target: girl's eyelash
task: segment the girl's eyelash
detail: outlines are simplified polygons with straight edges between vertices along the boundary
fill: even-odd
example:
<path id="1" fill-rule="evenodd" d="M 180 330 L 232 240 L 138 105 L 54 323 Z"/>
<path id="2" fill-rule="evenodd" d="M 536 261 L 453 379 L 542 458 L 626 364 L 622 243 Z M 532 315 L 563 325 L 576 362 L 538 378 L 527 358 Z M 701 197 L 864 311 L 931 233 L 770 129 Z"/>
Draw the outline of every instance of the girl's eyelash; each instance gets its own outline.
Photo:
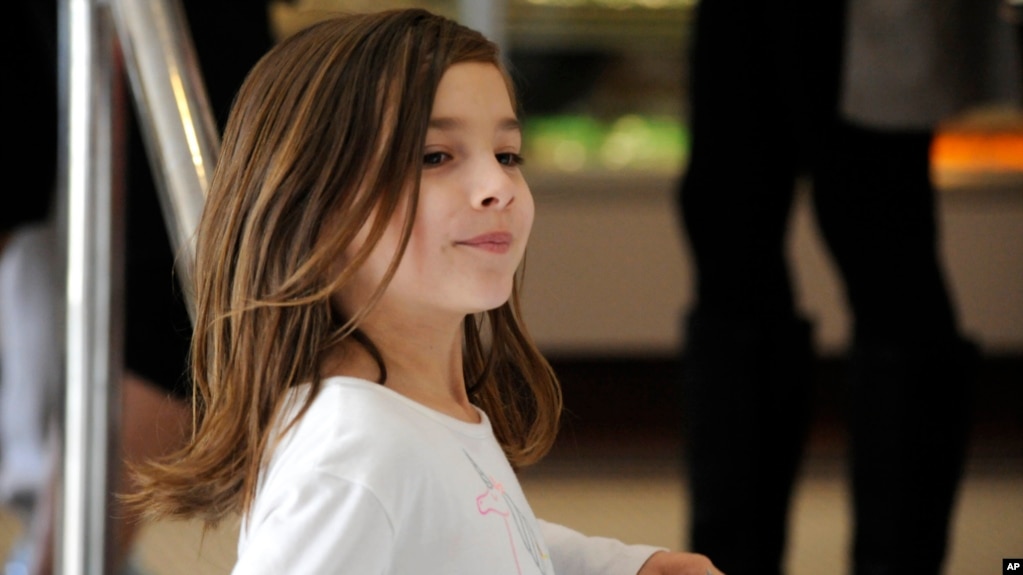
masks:
<path id="1" fill-rule="evenodd" d="M 438 165 L 444 161 L 449 154 L 442 152 L 432 152 L 424 154 L 423 161 L 424 165 Z"/>
<path id="2" fill-rule="evenodd" d="M 496 154 L 497 161 L 505 166 L 512 167 L 522 166 L 525 162 L 525 158 L 521 154 L 510 152 Z M 429 166 L 436 166 L 441 164 L 448 159 L 450 159 L 450 155 L 444 152 L 433 152 L 424 154 L 423 159 L 423 164 Z"/>
<path id="3" fill-rule="evenodd" d="M 498 160 L 503 164 L 509 166 L 522 166 L 525 162 L 525 158 L 521 155 L 517 153 L 502 153 L 497 155 Z"/>

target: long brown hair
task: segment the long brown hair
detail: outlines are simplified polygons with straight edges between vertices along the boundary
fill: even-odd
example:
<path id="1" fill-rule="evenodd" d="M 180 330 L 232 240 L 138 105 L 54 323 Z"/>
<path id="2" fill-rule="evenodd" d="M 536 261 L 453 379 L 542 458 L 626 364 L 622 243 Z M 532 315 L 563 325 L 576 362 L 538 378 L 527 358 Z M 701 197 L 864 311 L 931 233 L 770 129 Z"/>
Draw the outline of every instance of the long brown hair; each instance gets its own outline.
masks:
<path id="1" fill-rule="evenodd" d="M 407 202 L 401 246 L 375 297 L 385 289 L 408 242 L 418 198 L 424 142 L 436 90 L 446 69 L 459 62 L 488 62 L 503 70 L 496 46 L 474 30 L 419 9 L 339 17 L 318 23 L 282 41 L 253 68 L 240 90 L 230 116 L 199 230 L 195 276 L 196 320 L 192 350 L 194 429 L 190 443 L 165 461 L 148 463 L 137 470 L 140 489 L 128 499 L 152 516 L 200 517 L 211 525 L 230 513 L 248 511 L 272 436 L 273 424 L 291 387 L 310 382 L 317 393 L 323 355 L 343 339 L 352 337 L 371 352 L 386 375 L 381 355 L 358 327 L 368 308 L 344 319 L 331 306 L 330 295 L 346 284 L 371 251 L 402 204 Z M 535 463 L 551 448 L 558 426 L 562 398 L 556 378 L 521 323 L 517 277 L 510 301 L 496 310 L 464 319 L 464 373 L 471 400 L 488 414 L 501 444 L 515 467 Z M 366 244 L 338 271 L 336 263 L 365 222 L 372 222 Z"/>

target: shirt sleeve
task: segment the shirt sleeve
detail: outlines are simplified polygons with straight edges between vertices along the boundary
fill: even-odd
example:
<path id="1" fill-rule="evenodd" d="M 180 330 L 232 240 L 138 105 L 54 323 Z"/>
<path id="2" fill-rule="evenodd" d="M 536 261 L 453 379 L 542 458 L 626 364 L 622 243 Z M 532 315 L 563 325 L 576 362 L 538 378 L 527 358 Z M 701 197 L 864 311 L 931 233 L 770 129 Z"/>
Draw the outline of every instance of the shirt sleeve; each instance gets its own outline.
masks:
<path id="1" fill-rule="evenodd" d="M 629 545 L 615 539 L 600 537 L 588 536 L 558 524 L 538 520 L 540 529 L 547 544 L 555 570 L 558 575 L 635 575 L 652 554 L 664 548 L 645 545 Z"/>
<path id="2" fill-rule="evenodd" d="M 356 573 L 368 575 L 382 574 L 388 570 L 394 550 L 394 532 L 388 515 L 375 495 L 367 488 L 327 474 L 316 473 L 297 483 L 263 492 L 242 527 L 244 536 L 232 575 L 277 575 L 283 573 Z"/>

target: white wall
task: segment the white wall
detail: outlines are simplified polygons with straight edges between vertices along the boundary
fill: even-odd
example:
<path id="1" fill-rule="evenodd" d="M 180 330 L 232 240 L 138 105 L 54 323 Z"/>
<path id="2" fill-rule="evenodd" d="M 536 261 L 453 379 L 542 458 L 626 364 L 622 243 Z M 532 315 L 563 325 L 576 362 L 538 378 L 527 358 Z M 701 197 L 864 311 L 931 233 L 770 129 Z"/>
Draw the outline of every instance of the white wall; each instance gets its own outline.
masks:
<path id="1" fill-rule="evenodd" d="M 672 178 L 651 176 L 625 179 L 597 175 L 563 176 L 527 175 L 537 202 L 537 216 L 527 260 L 524 305 L 528 326 L 545 352 L 584 355 L 617 354 L 665 355 L 681 348 L 680 317 L 691 300 L 688 255 L 676 222 Z M 943 255 L 953 293 L 959 305 L 962 324 L 991 353 L 1023 353 L 1023 185 L 943 189 L 939 198 L 941 223 L 944 235 Z M 818 348 L 824 353 L 840 352 L 847 342 L 848 318 L 833 268 L 816 235 L 812 214 L 803 197 L 796 208 L 790 246 L 802 308 L 816 323 Z"/>

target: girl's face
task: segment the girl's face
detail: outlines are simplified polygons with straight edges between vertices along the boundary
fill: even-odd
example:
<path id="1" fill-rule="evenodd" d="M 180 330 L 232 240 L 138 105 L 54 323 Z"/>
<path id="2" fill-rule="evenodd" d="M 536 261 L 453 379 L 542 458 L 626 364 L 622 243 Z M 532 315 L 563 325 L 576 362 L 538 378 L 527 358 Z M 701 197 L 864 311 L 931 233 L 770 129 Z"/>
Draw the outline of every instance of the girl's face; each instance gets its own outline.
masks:
<path id="1" fill-rule="evenodd" d="M 458 318 L 499 307 L 510 298 L 515 272 L 522 259 L 534 216 L 533 198 L 520 170 L 521 132 L 502 73 L 494 65 L 485 63 L 459 63 L 445 71 L 437 91 L 425 143 L 419 203 L 408 247 L 396 272 L 373 314 L 395 311 L 401 318 L 426 317 L 436 314 Z M 380 282 L 397 249 L 404 213 L 400 209 L 351 285 L 338 294 L 342 310 L 349 313 L 361 307 Z M 368 231 L 368 224 L 347 252 L 350 256 L 362 244 L 361 236 Z"/>

